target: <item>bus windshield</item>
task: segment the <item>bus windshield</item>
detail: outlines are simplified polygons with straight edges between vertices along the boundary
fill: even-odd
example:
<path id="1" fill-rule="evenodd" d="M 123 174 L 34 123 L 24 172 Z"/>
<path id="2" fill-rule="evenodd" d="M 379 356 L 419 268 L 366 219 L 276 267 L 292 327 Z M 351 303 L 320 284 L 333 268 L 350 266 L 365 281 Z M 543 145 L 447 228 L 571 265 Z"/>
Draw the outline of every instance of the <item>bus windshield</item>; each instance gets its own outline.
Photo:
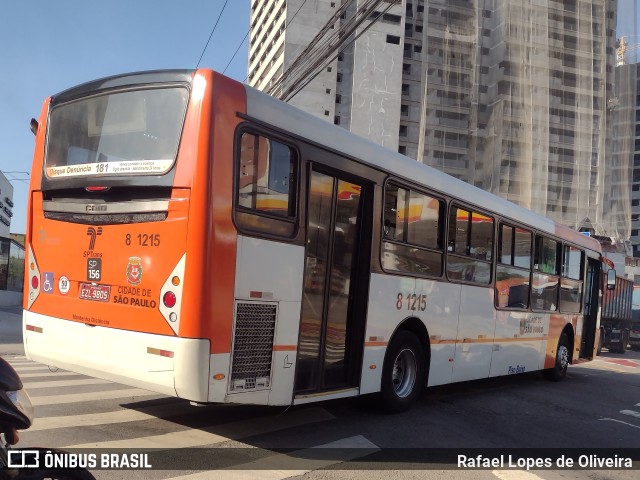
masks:
<path id="1" fill-rule="evenodd" d="M 122 91 L 88 97 L 61 104 L 52 108 L 49 120 L 45 166 L 46 175 L 51 179 L 62 177 L 86 176 L 163 174 L 170 170 L 175 160 L 189 95 L 187 88 L 173 87 Z"/>

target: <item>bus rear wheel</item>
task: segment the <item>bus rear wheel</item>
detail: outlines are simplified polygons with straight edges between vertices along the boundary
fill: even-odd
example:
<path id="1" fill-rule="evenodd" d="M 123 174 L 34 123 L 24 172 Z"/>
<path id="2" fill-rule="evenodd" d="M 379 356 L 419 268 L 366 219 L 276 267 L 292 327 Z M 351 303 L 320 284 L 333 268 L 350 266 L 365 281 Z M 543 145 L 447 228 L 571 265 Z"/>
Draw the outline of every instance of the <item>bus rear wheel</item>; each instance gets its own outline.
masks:
<path id="1" fill-rule="evenodd" d="M 418 339 L 414 334 L 408 331 L 399 331 L 394 336 L 388 346 L 383 367 L 381 385 L 381 397 L 383 409 L 389 413 L 398 413 L 408 410 L 419 396 L 424 386 L 425 372 L 425 355 Z"/>
<path id="2" fill-rule="evenodd" d="M 618 353 L 623 354 L 625 354 L 627 350 L 628 340 L 628 333 L 624 331 L 620 334 L 621 339 L 620 348 L 619 346 Z"/>
<path id="3" fill-rule="evenodd" d="M 570 360 L 570 350 L 571 346 L 568 337 L 566 333 L 562 333 L 559 339 L 557 348 L 556 350 L 555 363 L 553 368 L 545 370 L 546 377 L 554 381 L 559 381 L 565 378 L 566 376 Z"/>

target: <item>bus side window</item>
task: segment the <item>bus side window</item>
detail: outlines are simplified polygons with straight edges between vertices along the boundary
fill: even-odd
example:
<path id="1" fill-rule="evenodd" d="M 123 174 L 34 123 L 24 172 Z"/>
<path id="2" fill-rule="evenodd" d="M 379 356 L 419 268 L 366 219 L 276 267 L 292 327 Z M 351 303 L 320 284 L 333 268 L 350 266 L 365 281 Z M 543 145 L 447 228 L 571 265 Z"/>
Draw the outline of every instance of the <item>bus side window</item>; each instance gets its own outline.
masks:
<path id="1" fill-rule="evenodd" d="M 562 312 L 578 313 L 581 311 L 583 290 L 583 275 L 584 253 L 577 248 L 569 245 L 564 245 L 562 260 L 562 276 L 560 288 L 560 308 Z"/>
<path id="2" fill-rule="evenodd" d="M 537 310 L 554 311 L 558 311 L 559 269 L 558 254 L 559 246 L 558 242 L 542 235 L 536 235 L 534 255 L 534 269 L 531 298 L 532 300 L 532 308 Z"/>
<path id="3" fill-rule="evenodd" d="M 449 279 L 458 281 L 485 284 L 491 283 L 491 264 L 493 249 L 493 241 L 494 219 L 478 212 L 474 212 L 452 205 L 449 217 L 449 231 L 447 263 L 447 275 Z"/>
<path id="4" fill-rule="evenodd" d="M 254 231 L 290 237 L 294 234 L 296 225 L 296 199 L 298 160 L 298 155 L 292 147 L 278 141 L 252 133 L 245 132 L 241 134 L 237 173 L 235 218 L 239 227 Z"/>
<path id="5" fill-rule="evenodd" d="M 499 246 L 498 251 L 495 291 L 496 306 L 502 308 L 528 308 L 531 270 L 531 243 L 532 235 L 530 231 L 508 225 L 502 224 L 500 228 Z"/>
<path id="6" fill-rule="evenodd" d="M 444 211 L 444 203 L 440 200 L 419 192 L 400 187 L 390 182 L 385 186 L 383 221 L 383 239 L 381 257 L 382 266 L 386 270 L 399 271 L 413 274 L 429 276 L 442 276 L 442 249 L 441 228 Z"/>

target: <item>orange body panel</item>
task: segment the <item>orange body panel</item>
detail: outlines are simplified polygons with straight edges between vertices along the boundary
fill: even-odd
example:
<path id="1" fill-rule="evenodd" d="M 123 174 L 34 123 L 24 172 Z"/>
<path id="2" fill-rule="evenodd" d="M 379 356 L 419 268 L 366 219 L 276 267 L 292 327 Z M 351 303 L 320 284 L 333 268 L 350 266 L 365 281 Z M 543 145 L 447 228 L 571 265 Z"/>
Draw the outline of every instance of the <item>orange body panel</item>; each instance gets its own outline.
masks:
<path id="1" fill-rule="evenodd" d="M 39 190 L 41 185 L 44 154 L 44 149 L 46 134 L 47 113 L 52 98 L 48 97 L 43 103 L 41 114 L 39 120 L 39 127 L 36 136 L 33 161 L 30 178 L 29 193 Z M 30 244 L 32 240 L 31 234 L 32 230 L 33 216 L 31 215 L 33 203 L 32 195 L 30 194 L 27 200 L 27 217 L 25 235 L 25 239 L 26 245 Z M 24 268 L 25 276 L 25 287 L 23 290 L 23 308 L 27 309 L 29 290 L 27 285 L 31 278 L 29 264 L 34 259 L 29 258 L 28 252 L 25 252 L 25 264 Z"/>
<path id="2" fill-rule="evenodd" d="M 78 322 L 164 335 L 176 335 L 157 307 L 161 303 L 160 290 L 186 251 L 179 333 L 181 337 L 210 339 L 211 353 L 230 352 L 233 315 L 236 244 L 237 234 L 232 219 L 234 130 L 241 120 L 237 113 L 246 111 L 246 95 L 243 85 L 209 70 L 200 70 L 195 73 L 179 150 L 168 216 L 165 221 L 117 225 L 104 225 L 95 237 L 94 249 L 90 249 L 90 226 L 97 230 L 98 226 L 70 223 L 44 218 L 43 196 L 40 190 L 49 99 L 44 102 L 36 143 L 30 187 L 32 193 L 28 207 L 27 240 L 32 247 L 43 283 L 46 273 L 54 278 L 52 291 L 42 289 L 30 310 L 37 313 Z M 96 283 L 110 287 L 109 302 L 79 299 L 80 284 L 92 282 L 87 278 L 87 263 L 89 258 L 100 258 L 102 275 Z M 156 235 L 160 245 L 140 245 L 137 235 Z M 130 264 L 139 264 L 143 270 L 139 281 L 128 276 Z M 62 275 L 70 279 L 70 289 L 66 294 L 57 286 Z M 30 259 L 27 255 L 25 272 L 29 272 Z M 22 301 L 27 307 L 27 287 Z"/>
<path id="3" fill-rule="evenodd" d="M 211 353 L 226 353 L 230 351 L 233 319 L 235 270 L 237 233 L 232 221 L 234 130 L 241 120 L 236 114 L 246 112 L 246 95 L 243 85 L 211 71 L 197 71 L 206 81 L 207 88 L 203 105 L 212 107 L 209 113 L 203 106 L 198 133 L 198 163 L 192 172 L 193 184 L 190 218 L 199 220 L 190 222 L 187 244 L 187 258 L 185 290 L 183 300 L 182 318 L 190 320 L 181 323 L 180 335 L 184 337 L 211 339 Z"/>
<path id="4" fill-rule="evenodd" d="M 561 334 L 567 324 L 567 320 L 566 315 L 558 314 L 551 314 L 549 322 L 549 332 L 547 338 L 547 346 L 544 365 L 545 369 L 554 367 L 558 342 Z M 574 345 L 579 345 L 579 337 L 575 337 Z M 574 319 L 573 331 L 575 332 L 575 321 Z"/>
<path id="5" fill-rule="evenodd" d="M 90 249 L 91 237 L 88 233 L 90 226 L 45 219 L 42 207 L 42 192 L 34 192 L 32 196 L 33 207 L 32 211 L 33 231 L 31 243 L 41 275 L 41 293 L 31 307 L 31 311 L 58 318 L 122 329 L 169 335 L 174 334 L 157 307 L 160 301 L 160 290 L 184 252 L 188 205 L 188 191 L 175 189 L 169 204 L 169 213 L 166 221 L 131 225 L 109 225 L 101 227 L 100 234 L 95 237 L 94 248 Z M 93 282 L 110 287 L 108 302 L 80 299 L 80 284 Z M 101 280 L 91 280 L 87 277 L 88 261 L 98 259 L 101 263 Z M 132 258 L 138 258 L 141 269 L 139 280 L 130 281 L 127 270 Z M 158 235 L 160 246 L 140 246 L 137 235 Z M 52 292 L 47 294 L 44 287 L 45 272 L 51 272 L 53 279 Z M 64 294 L 58 286 L 62 275 L 70 281 L 69 291 Z"/>

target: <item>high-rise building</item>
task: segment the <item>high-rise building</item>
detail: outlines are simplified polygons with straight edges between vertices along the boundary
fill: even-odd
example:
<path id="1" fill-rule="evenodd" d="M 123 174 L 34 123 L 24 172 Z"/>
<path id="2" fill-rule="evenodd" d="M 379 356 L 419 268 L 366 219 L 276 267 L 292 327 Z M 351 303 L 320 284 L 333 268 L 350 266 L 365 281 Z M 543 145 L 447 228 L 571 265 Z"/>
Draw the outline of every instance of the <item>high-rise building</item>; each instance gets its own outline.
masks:
<path id="1" fill-rule="evenodd" d="M 628 239 L 630 231 L 629 191 L 620 186 L 624 164 L 609 169 L 607 151 L 613 130 L 608 117 L 608 101 L 614 97 L 613 85 L 616 54 L 616 0 L 402 0 L 334 0 L 253 0 L 252 5 L 249 74 L 249 84 L 278 96 L 298 81 L 292 66 L 304 51 L 304 58 L 327 58 L 319 74 L 288 102 L 309 112 L 491 192 L 546 215 L 569 226 L 621 241 Z M 332 36 L 346 40 L 337 52 L 320 55 Z M 352 31 L 348 29 L 359 16 L 366 19 Z"/>
<path id="2" fill-rule="evenodd" d="M 633 257 L 640 257 L 640 66 L 639 62 L 640 42 L 638 27 L 640 20 L 640 10 L 636 0 L 618 0 L 617 45 L 617 64 L 615 69 L 614 96 L 610 102 L 614 144 L 614 163 L 629 163 L 629 169 L 626 175 L 631 185 L 631 220 L 630 241 Z M 634 265 L 639 262 L 637 258 L 631 261 Z M 636 279 L 640 270 L 636 268 Z M 618 161 L 618 157 L 623 157 L 622 162 Z"/>

